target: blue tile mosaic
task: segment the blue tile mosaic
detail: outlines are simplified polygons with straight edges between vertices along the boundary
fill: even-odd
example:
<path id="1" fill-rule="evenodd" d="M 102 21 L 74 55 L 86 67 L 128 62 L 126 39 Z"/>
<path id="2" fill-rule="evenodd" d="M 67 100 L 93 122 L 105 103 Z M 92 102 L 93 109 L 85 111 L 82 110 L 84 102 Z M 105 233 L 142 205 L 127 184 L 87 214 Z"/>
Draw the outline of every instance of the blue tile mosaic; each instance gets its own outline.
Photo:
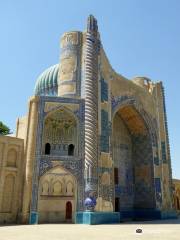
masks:
<path id="1" fill-rule="evenodd" d="M 102 77 L 101 80 L 101 102 L 108 101 L 108 85 Z"/>
<path id="2" fill-rule="evenodd" d="M 104 111 L 106 110 L 101 110 L 101 130 L 100 145 L 101 148 L 100 148 L 102 152 L 109 152 L 109 131 L 108 127 L 109 125 L 108 116 L 108 112 Z"/>
<path id="3" fill-rule="evenodd" d="M 161 142 L 161 146 L 162 158 L 163 163 L 166 163 L 167 162 L 166 151 L 166 146 L 165 142 Z"/>

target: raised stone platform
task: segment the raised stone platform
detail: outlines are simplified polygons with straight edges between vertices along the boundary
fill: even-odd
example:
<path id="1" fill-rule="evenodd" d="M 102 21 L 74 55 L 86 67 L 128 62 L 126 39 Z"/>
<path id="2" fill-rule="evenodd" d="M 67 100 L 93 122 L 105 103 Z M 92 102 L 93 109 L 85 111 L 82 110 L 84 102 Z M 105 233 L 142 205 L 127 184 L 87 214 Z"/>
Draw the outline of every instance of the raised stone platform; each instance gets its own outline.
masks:
<path id="1" fill-rule="evenodd" d="M 120 213 L 118 212 L 90 212 L 86 211 L 88 212 L 77 212 L 75 218 L 75 223 L 80 224 L 87 224 L 91 225 L 104 224 L 119 223 L 120 221 Z"/>
<path id="2" fill-rule="evenodd" d="M 175 219 L 177 218 L 177 214 L 174 210 L 168 211 L 162 211 L 155 209 L 133 209 L 135 210 L 125 211 L 121 211 L 121 219 L 122 221 L 133 220 L 142 220 L 144 221 L 151 220 L 170 219 Z"/>
<path id="3" fill-rule="evenodd" d="M 147 220 L 145 221 L 151 220 L 170 219 L 176 219 L 177 215 L 175 211 L 161 212 L 163 211 L 152 209 L 136 209 L 136 210 L 124 212 L 123 210 L 121 213 L 117 212 L 77 212 L 75 216 L 75 223 L 80 224 L 86 224 L 93 225 L 104 224 L 119 223 L 123 221 L 134 220 Z"/>
<path id="4" fill-rule="evenodd" d="M 177 212 L 174 210 L 170 210 L 172 211 L 162 211 L 161 214 L 161 219 L 177 219 L 178 217 Z"/>

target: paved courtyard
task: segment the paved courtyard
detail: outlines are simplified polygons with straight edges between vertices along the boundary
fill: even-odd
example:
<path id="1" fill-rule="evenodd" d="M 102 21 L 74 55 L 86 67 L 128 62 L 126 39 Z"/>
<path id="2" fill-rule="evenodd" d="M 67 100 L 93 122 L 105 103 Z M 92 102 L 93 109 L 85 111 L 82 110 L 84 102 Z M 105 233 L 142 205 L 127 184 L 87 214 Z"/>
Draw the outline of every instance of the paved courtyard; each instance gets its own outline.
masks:
<path id="1" fill-rule="evenodd" d="M 0 240 L 133 240 L 139 239 L 152 240 L 180 240 L 180 219 L 177 220 L 165 221 L 137 222 L 123 223 L 116 225 L 97 225 L 93 226 L 85 225 L 63 224 L 53 224 L 31 225 L 9 226 L 0 226 Z M 136 233 L 136 228 L 141 228 L 143 232 L 141 233 Z"/>

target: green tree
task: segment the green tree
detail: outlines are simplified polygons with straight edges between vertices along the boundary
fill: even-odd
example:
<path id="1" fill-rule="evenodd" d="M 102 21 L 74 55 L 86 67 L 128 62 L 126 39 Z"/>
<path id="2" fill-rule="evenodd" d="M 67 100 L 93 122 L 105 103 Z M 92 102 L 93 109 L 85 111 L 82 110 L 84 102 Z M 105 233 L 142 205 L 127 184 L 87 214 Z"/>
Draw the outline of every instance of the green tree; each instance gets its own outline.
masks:
<path id="1" fill-rule="evenodd" d="M 4 124 L 2 124 L 4 123 L 0 121 L 0 135 L 6 135 L 11 133 L 9 127 Z"/>

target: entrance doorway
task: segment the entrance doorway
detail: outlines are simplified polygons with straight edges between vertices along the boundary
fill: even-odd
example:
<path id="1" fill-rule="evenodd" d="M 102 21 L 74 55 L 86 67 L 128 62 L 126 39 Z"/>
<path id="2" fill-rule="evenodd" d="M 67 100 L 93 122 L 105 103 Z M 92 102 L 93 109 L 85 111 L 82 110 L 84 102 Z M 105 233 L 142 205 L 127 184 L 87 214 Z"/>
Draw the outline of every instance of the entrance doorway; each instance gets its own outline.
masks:
<path id="1" fill-rule="evenodd" d="M 66 220 L 71 220 L 72 218 L 72 204 L 69 200 L 66 204 Z"/>
<path id="2" fill-rule="evenodd" d="M 115 198 L 115 212 L 119 212 L 120 211 L 119 202 L 119 198 Z"/>

